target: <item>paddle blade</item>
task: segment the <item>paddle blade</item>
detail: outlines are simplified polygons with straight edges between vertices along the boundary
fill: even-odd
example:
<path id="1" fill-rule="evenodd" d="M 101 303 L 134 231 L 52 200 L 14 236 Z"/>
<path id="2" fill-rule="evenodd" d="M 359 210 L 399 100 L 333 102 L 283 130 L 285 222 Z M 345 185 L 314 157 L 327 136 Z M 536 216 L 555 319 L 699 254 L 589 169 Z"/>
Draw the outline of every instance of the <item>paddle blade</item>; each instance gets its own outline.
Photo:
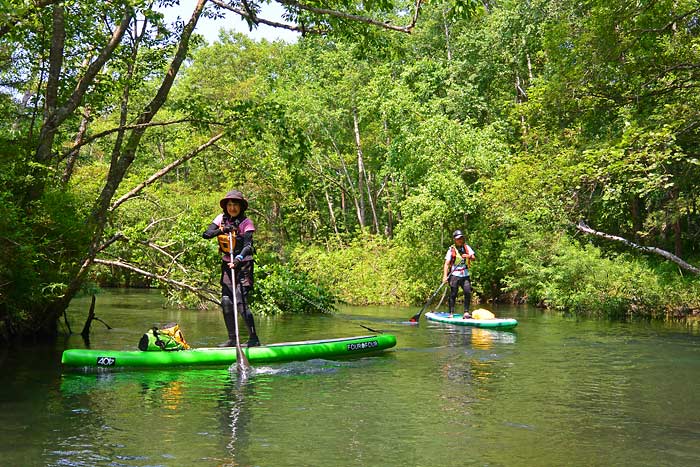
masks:
<path id="1" fill-rule="evenodd" d="M 444 286 L 446 282 L 442 282 L 439 287 L 435 290 L 424 305 L 419 312 L 409 319 L 409 322 L 414 323 L 418 323 L 420 316 L 424 310 L 428 307 L 434 298 Z"/>
<path id="2" fill-rule="evenodd" d="M 236 363 L 237 370 L 239 374 L 246 374 L 250 368 L 250 364 L 241 347 L 238 344 L 237 348 Z"/>

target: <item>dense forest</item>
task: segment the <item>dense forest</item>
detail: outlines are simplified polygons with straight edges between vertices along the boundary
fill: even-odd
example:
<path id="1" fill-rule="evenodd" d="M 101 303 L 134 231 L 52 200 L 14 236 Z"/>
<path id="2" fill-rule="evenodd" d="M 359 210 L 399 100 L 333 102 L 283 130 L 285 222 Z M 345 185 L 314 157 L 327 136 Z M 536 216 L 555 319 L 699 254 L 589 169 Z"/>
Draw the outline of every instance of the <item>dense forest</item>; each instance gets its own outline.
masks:
<path id="1" fill-rule="evenodd" d="M 311 312 L 329 308 L 338 300 L 353 304 L 420 304 L 440 282 L 443 257 L 454 229 L 463 229 L 478 255 L 471 272 L 478 301 L 526 303 L 566 312 L 611 317 L 677 318 L 700 314 L 700 76 L 700 8 L 696 0 L 643 0 L 616 2 L 593 0 L 354 2 L 331 0 L 307 4 L 283 0 L 285 27 L 301 33 L 296 43 L 256 41 L 224 29 L 211 45 L 194 31 L 198 20 L 228 12 L 245 18 L 252 29 L 266 23 L 266 2 L 198 0 L 189 17 L 168 25 L 161 12 L 177 2 L 135 0 L 103 1 L 5 1 L 0 32 L 0 343 L 28 336 L 53 336 L 71 299 L 105 286 L 160 286 L 173 304 L 194 309 L 218 304 L 218 245 L 200 236 L 219 210 L 218 201 L 232 187 L 245 192 L 256 227 L 256 311 L 260 313 Z"/>

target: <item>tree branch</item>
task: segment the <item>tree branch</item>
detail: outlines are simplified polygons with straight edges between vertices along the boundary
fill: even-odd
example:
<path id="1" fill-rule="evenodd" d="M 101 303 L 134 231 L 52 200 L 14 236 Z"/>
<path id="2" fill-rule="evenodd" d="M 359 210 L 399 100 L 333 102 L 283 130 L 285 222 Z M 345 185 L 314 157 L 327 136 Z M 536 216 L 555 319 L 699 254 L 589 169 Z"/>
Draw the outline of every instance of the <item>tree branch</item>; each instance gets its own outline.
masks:
<path id="1" fill-rule="evenodd" d="M 279 3 L 288 6 L 297 8 L 321 15 L 330 16 L 352 21 L 364 23 L 400 32 L 411 33 L 416 24 L 420 7 L 422 0 L 416 0 L 414 15 L 410 24 L 406 26 L 395 26 L 389 23 L 373 19 L 368 17 L 356 15 L 335 10 L 314 7 L 302 4 L 293 0 L 275 0 Z"/>
<path id="2" fill-rule="evenodd" d="M 175 265 L 179 270 L 185 274 L 188 274 L 188 271 L 181 264 L 177 262 L 177 257 L 171 254 L 162 247 L 152 242 L 141 240 L 136 242 L 148 247 L 156 251 L 162 255 L 170 259 L 172 265 Z M 127 237 L 120 232 L 112 238 L 115 240 L 120 240 L 129 243 L 135 242 L 133 240 Z"/>
<path id="3" fill-rule="evenodd" d="M 94 258 L 94 263 L 109 266 L 117 267 L 135 272 L 142 276 L 157 280 L 171 285 L 179 289 L 188 290 L 204 300 L 220 305 L 220 301 L 216 299 L 217 293 L 209 289 L 203 289 L 153 273 L 146 271 L 135 266 L 118 260 L 111 261 L 98 258 Z"/>
<path id="4" fill-rule="evenodd" d="M 635 249 L 648 253 L 652 253 L 663 257 L 675 263 L 685 270 L 700 275 L 700 269 L 686 262 L 677 256 L 665 250 L 654 247 L 650 247 L 639 245 L 621 237 L 594 230 L 587 225 L 581 220 L 576 226 L 578 230 L 584 233 L 597 236 L 609 240 L 620 242 Z"/>
<path id="5" fill-rule="evenodd" d="M 146 180 L 135 187 L 116 201 L 112 205 L 108 210 L 112 213 L 116 208 L 129 199 L 134 197 L 142 190 L 175 168 L 194 157 L 205 149 L 210 146 L 223 137 L 224 133 L 222 132 L 209 139 L 210 140 L 203 144 L 187 155 L 175 161 L 161 169 Z"/>
<path id="6" fill-rule="evenodd" d="M 187 118 L 161 122 L 153 122 L 138 124 L 120 126 L 97 133 L 87 138 L 84 138 L 72 146 L 70 150 L 61 156 L 60 160 L 73 156 L 82 146 L 89 144 L 98 139 L 116 132 L 122 131 L 160 126 L 164 126 L 181 123 L 190 122 L 194 120 Z M 222 123 L 215 122 L 206 122 L 220 125 Z"/>
<path id="7" fill-rule="evenodd" d="M 674 17 L 663 26 L 659 28 L 652 28 L 640 29 L 636 28 L 631 30 L 631 32 L 636 33 L 661 33 L 672 29 L 674 25 L 690 16 L 700 12 L 700 8 L 698 8 L 684 13 L 682 13 Z"/>
<path id="8" fill-rule="evenodd" d="M 314 13 L 319 15 L 330 16 L 347 20 L 364 23 L 390 30 L 407 33 L 411 33 L 416 25 L 421 4 L 423 0 L 416 0 L 415 7 L 411 23 L 406 26 L 395 26 L 390 23 L 363 16 L 348 13 L 330 9 L 320 8 L 310 6 L 291 0 L 275 0 L 276 2 L 286 6 L 296 8 Z M 324 33 L 325 31 L 318 29 L 308 29 L 302 26 L 295 26 L 266 20 L 253 15 L 227 4 L 220 0 L 209 0 L 213 3 L 223 8 L 233 12 L 244 18 L 256 24 L 261 23 L 274 27 L 287 29 L 304 33 Z"/>
<path id="9" fill-rule="evenodd" d="M 262 24 L 273 27 L 299 32 L 303 34 L 307 33 L 320 34 L 327 32 L 323 30 L 314 28 L 308 29 L 302 26 L 296 26 L 284 23 L 281 23 L 261 18 L 257 15 L 253 16 L 244 11 L 227 4 L 219 0 L 210 0 L 211 2 L 240 16 L 250 21 L 255 24 Z"/>

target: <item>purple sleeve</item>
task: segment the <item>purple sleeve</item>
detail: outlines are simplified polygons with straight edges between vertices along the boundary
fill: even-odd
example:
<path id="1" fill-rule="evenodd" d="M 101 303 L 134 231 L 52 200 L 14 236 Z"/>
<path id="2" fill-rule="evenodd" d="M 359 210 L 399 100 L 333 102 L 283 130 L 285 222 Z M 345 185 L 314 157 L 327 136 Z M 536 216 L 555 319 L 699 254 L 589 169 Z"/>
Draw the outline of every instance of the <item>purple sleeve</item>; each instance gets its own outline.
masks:
<path id="1" fill-rule="evenodd" d="M 248 232 L 253 232 L 255 231 L 255 227 L 252 221 L 248 218 L 247 218 L 240 223 L 239 228 L 239 233 L 242 234 Z"/>

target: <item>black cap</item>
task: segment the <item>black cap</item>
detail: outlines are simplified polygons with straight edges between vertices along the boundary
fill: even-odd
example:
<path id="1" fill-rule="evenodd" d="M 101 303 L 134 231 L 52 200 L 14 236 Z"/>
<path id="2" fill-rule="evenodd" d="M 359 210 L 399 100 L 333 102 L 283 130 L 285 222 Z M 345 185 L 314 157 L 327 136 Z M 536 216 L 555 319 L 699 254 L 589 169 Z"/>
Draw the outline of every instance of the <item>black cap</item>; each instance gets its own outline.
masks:
<path id="1" fill-rule="evenodd" d="M 460 238 L 461 237 L 463 238 L 464 236 L 461 230 L 455 230 L 452 235 L 454 239 Z"/>

